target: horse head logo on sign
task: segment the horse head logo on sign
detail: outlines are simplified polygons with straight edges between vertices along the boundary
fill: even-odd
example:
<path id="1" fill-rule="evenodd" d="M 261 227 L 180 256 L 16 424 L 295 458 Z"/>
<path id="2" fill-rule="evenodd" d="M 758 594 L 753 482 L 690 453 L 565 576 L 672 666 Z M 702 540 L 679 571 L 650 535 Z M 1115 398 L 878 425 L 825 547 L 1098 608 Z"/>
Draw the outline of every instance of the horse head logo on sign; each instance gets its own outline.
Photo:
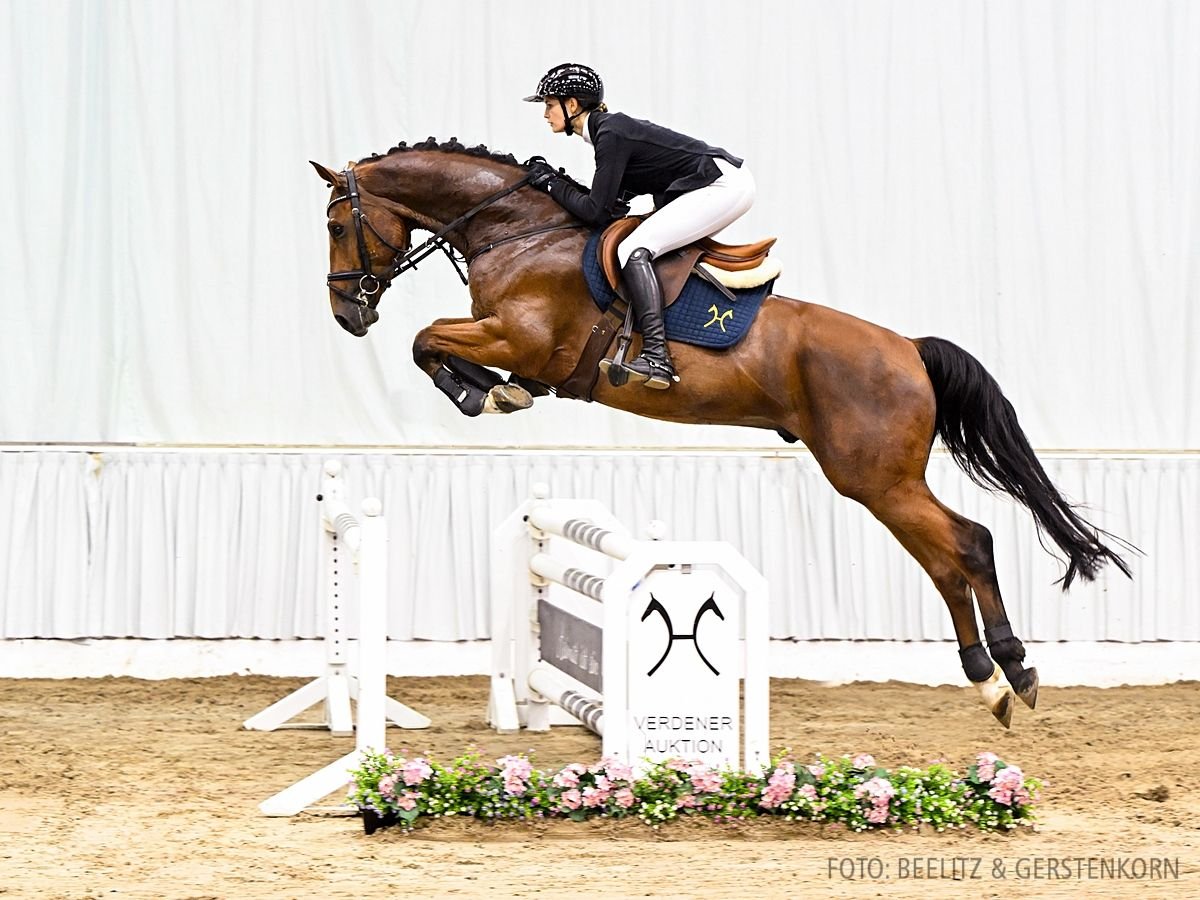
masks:
<path id="1" fill-rule="evenodd" d="M 668 634 L 666 646 L 660 659 L 647 673 L 647 677 L 653 676 L 667 658 L 676 640 L 691 640 L 698 655 L 713 674 L 719 676 L 720 672 L 704 654 L 700 646 L 698 635 L 700 622 L 705 612 L 713 612 L 722 620 L 726 619 L 715 600 L 715 594 L 711 594 L 696 613 L 691 634 L 678 634 L 674 632 L 670 616 L 663 604 L 651 594 L 651 599 L 641 618 L 643 622 L 654 612 L 659 613 L 664 621 Z"/>

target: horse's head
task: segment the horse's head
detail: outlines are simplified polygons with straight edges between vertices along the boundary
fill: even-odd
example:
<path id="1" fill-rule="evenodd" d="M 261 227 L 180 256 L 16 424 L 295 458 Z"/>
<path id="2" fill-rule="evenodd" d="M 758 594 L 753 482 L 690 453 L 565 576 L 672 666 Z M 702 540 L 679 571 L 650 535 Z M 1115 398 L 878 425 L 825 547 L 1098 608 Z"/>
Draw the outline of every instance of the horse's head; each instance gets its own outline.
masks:
<path id="1" fill-rule="evenodd" d="M 333 188 L 327 209 L 330 244 L 330 270 L 327 278 L 333 315 L 342 328 L 360 338 L 380 318 L 376 306 L 395 276 L 396 262 L 410 247 L 411 225 L 396 204 L 364 192 L 358 184 L 352 166 L 337 174 L 312 161 L 317 173 Z"/>

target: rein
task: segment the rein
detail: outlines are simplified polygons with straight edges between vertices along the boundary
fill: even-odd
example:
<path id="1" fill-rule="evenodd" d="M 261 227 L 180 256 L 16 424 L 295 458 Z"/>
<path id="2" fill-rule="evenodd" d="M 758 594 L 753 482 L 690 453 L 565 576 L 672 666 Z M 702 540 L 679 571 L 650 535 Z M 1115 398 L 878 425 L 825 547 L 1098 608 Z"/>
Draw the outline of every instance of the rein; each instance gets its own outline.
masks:
<path id="1" fill-rule="evenodd" d="M 528 184 L 536 173 L 530 172 L 515 183 L 491 195 L 446 225 L 419 246 L 406 250 L 394 246 L 387 242 L 370 223 L 362 211 L 356 177 L 352 168 L 339 173 L 346 177 L 347 193 L 331 200 L 327 206 L 327 213 L 338 202 L 349 200 L 360 264 L 358 269 L 328 273 L 327 285 L 336 294 L 361 307 L 372 307 L 372 300 L 398 276 L 411 269 L 430 255 L 440 250 L 446 254 L 465 286 L 468 280 L 459 263 L 467 265 L 479 256 L 505 243 L 543 233 L 570 228 L 586 227 L 580 223 L 545 226 L 497 240 L 472 252 L 467 257 L 459 256 L 445 237 L 462 226 L 484 209 Z M 379 241 L 393 253 L 390 271 L 382 275 L 376 274 L 365 242 L 364 227 L 370 230 Z M 359 293 L 355 295 L 341 289 L 336 282 L 357 281 Z"/>
<path id="2" fill-rule="evenodd" d="M 468 265 L 478 257 L 503 244 L 545 233 L 561 230 L 583 228 L 588 227 L 582 223 L 568 223 L 543 227 L 502 238 L 473 251 L 465 258 Z"/>

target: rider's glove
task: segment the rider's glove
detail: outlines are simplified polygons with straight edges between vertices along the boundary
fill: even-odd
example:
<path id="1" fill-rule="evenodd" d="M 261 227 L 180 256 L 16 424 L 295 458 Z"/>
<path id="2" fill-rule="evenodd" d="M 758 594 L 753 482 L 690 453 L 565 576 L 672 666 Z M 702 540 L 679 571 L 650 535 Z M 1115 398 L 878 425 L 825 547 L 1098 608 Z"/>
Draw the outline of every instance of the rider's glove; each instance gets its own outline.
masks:
<path id="1" fill-rule="evenodd" d="M 535 157 L 529 161 L 530 180 L 529 185 L 538 190 L 549 193 L 551 185 L 559 178 L 560 172 L 555 170 L 547 161 L 540 157 Z"/>

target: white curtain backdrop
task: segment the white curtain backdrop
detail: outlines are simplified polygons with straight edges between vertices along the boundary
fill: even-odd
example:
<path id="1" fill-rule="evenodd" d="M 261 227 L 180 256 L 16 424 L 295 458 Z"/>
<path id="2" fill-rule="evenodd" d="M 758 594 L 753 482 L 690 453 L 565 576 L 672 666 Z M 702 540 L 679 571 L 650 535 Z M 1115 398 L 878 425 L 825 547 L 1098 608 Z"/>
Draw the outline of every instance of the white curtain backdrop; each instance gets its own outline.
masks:
<path id="1" fill-rule="evenodd" d="M 340 332 L 327 311 L 324 187 L 306 160 L 338 166 L 404 140 L 456 137 L 526 157 L 539 152 L 587 180 L 590 148 L 547 131 L 537 107 L 520 102 L 547 67 L 564 59 L 588 61 L 604 74 L 612 107 L 669 125 L 746 156 L 757 174 L 761 199 L 729 237 L 779 236 L 780 292 L 837 306 L 908 335 L 943 335 L 975 353 L 1003 384 L 1037 447 L 1177 449 L 1200 447 L 1200 5 L 1186 0 L 752 2 L 736 7 L 710 0 L 606 0 L 549 7 L 542 3 L 386 0 L 5 0 L 0 7 L 0 168 L 6 175 L 6 215 L 0 218 L 0 271 L 3 275 L 0 441 L 261 444 L 779 446 L 771 432 L 665 425 L 574 403 L 548 401 L 517 417 L 466 421 L 411 364 L 409 349 L 414 332 L 437 316 L 466 314 L 468 296 L 448 267 L 432 259 L 386 297 L 383 322 L 363 341 Z"/>
<path id="2" fill-rule="evenodd" d="M 326 457 L 344 461 L 347 499 L 354 506 L 367 495 L 381 498 L 390 531 L 388 634 L 394 639 L 471 640 L 490 637 L 488 567 L 492 530 L 542 481 L 555 497 L 597 498 L 635 532 L 655 517 L 665 521 L 674 540 L 728 540 L 768 577 L 773 637 L 819 639 L 941 640 L 954 637 L 948 614 L 933 586 L 887 531 L 860 507 L 836 495 L 807 453 L 566 452 L 384 453 L 110 450 L 99 452 L 34 450 L 0 452 L 0 497 L 8 526 L 0 535 L 0 637 L 309 638 L 324 635 L 320 520 L 316 498 Z M 1136 575 L 1131 582 L 1110 567 L 1093 585 L 1078 584 L 1065 596 L 1053 583 L 1064 569 L 1040 547 L 1032 521 L 1022 507 L 974 488 L 945 455 L 937 454 L 930 469 L 930 484 L 944 502 L 993 530 L 999 576 L 1011 620 L 1021 636 L 1038 641 L 1200 641 L 1200 610 L 1191 587 L 1200 581 L 1195 535 L 1200 534 L 1200 455 L 1146 455 L 1100 459 L 1059 453 L 1045 458 L 1049 475 L 1071 496 L 1088 496 L 1103 515 L 1089 514 L 1119 535 L 1136 537 L 1146 556 L 1127 555 Z"/>

